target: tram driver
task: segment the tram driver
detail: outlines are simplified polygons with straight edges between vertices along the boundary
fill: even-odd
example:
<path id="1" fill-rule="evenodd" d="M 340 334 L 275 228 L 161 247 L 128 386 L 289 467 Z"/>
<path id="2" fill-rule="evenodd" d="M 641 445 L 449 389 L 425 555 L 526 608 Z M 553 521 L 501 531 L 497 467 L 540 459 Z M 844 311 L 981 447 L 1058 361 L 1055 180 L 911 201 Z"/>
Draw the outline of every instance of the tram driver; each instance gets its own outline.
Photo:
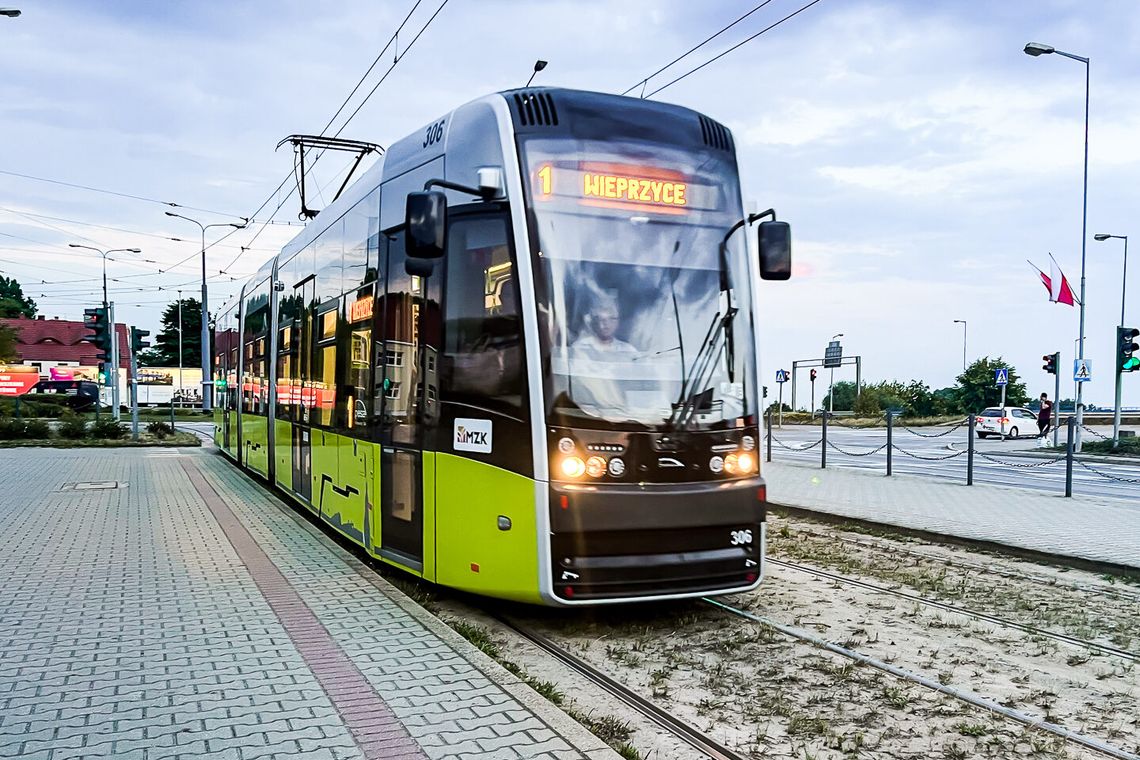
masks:
<path id="1" fill-rule="evenodd" d="M 570 347 L 570 356 L 573 378 L 572 386 L 574 399 L 579 406 L 601 410 L 626 410 L 627 403 L 623 380 L 624 373 L 618 367 L 636 360 L 640 353 L 631 344 L 617 337 L 620 321 L 617 299 L 608 296 L 597 296 L 584 318 L 584 328 Z"/>

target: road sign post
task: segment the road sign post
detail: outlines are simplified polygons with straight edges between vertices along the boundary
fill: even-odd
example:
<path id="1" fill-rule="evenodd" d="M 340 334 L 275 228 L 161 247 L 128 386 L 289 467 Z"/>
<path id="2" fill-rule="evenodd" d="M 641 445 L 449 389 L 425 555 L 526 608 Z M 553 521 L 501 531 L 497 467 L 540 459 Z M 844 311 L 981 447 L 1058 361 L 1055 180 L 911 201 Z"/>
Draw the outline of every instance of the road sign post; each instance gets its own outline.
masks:
<path id="1" fill-rule="evenodd" d="M 1059 446 L 1059 416 L 1060 400 L 1059 396 L 1060 378 L 1059 368 L 1060 362 L 1060 352 L 1055 352 L 1055 366 L 1058 371 L 1054 372 L 1055 378 L 1055 389 L 1053 409 L 1052 414 L 1053 436 L 1053 443 L 1054 447 Z"/>
<path id="2" fill-rule="evenodd" d="M 999 426 L 1001 440 L 1005 441 L 1005 413 L 1006 387 L 1008 383 L 1008 368 L 999 368 L 995 370 L 995 383 L 1000 387 L 1001 391 Z"/>
<path id="3" fill-rule="evenodd" d="M 777 413 L 778 421 L 778 425 L 782 430 L 782 396 L 784 384 L 788 378 L 788 374 L 786 370 L 781 369 L 776 371 L 776 382 L 778 385 L 778 408 Z"/>

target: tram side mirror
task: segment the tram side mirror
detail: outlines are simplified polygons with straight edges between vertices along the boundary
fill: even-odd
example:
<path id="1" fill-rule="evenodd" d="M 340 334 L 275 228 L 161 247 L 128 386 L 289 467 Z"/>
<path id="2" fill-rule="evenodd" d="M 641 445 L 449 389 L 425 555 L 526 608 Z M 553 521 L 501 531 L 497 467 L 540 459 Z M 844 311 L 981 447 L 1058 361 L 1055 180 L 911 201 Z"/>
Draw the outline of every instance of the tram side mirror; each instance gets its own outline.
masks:
<path id="1" fill-rule="evenodd" d="M 791 239 L 790 226 L 787 222 L 775 221 L 765 221 L 760 223 L 758 231 L 758 245 L 761 277 L 765 280 L 788 280 L 791 275 Z"/>
<path id="2" fill-rule="evenodd" d="M 431 260 L 443 257 L 446 247 L 447 213 L 447 203 L 445 193 L 438 191 L 409 192 L 406 203 L 406 252 L 410 258 Z"/>

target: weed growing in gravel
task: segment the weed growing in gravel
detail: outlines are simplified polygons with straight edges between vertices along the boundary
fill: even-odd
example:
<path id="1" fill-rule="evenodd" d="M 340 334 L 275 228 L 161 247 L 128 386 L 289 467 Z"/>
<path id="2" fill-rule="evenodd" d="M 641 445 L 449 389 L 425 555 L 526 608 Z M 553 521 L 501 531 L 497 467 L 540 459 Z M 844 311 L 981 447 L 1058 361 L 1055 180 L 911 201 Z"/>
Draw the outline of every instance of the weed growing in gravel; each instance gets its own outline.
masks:
<path id="1" fill-rule="evenodd" d="M 985 725 L 981 724 L 973 724 L 965 722 L 960 722 L 953 727 L 961 734 L 965 736 L 976 737 L 980 737 L 986 735 L 989 731 Z"/>
<path id="2" fill-rule="evenodd" d="M 452 628 L 476 647 L 493 659 L 500 660 L 501 656 L 500 650 L 486 629 L 460 620 L 448 621 Z"/>

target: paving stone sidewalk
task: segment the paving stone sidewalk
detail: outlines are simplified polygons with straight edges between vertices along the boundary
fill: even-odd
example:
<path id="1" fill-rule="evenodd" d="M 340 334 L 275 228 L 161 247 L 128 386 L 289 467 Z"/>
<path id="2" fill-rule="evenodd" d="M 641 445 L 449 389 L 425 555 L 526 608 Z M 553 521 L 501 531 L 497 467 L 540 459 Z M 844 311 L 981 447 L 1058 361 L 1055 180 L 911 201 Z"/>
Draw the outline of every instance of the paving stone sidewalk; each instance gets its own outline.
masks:
<path id="1" fill-rule="evenodd" d="M 766 461 L 761 467 L 768 486 L 768 498 L 772 503 L 918 530 L 995 543 L 1040 552 L 1140 568 L 1140 504 L 1120 499 L 1077 495 L 1072 498 L 1022 489 L 988 485 L 969 486 L 904 475 L 887 476 L 840 468 L 825 469 Z"/>
<path id="2" fill-rule="evenodd" d="M 23 449 L 0 452 L 0 757 L 26 760 L 204 758 L 212 760 L 407 758 L 617 758 L 608 747 L 402 595 L 210 451 L 64 450 Z M 93 482 L 118 482 L 118 488 L 91 488 Z"/>

